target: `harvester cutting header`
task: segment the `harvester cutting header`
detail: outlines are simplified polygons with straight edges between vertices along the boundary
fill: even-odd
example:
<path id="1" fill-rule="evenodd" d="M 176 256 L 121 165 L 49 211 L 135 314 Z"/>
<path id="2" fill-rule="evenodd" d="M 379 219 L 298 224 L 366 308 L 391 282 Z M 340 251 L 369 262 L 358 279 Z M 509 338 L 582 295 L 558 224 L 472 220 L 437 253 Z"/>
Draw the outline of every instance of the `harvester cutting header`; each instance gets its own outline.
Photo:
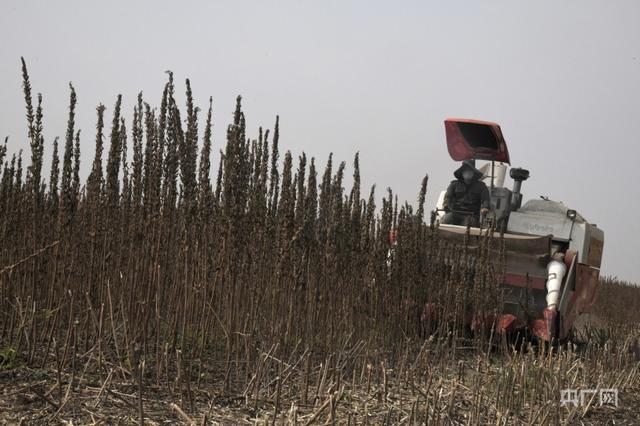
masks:
<path id="1" fill-rule="evenodd" d="M 503 313 L 498 321 L 498 331 L 508 333 L 527 328 L 534 335 L 546 341 L 566 339 L 576 318 L 593 304 L 598 285 L 604 238 L 603 231 L 586 220 L 581 214 L 559 202 L 546 198 L 532 199 L 523 204 L 522 183 L 529 178 L 529 171 L 521 168 L 510 168 L 509 175 L 514 181 L 512 189 L 505 188 L 504 183 L 510 158 L 506 143 L 499 125 L 491 122 L 463 119 L 446 119 L 445 123 L 446 137 L 449 154 L 453 160 L 464 162 L 454 173 L 456 178 L 440 196 L 431 220 L 439 223 L 438 231 L 442 238 L 455 242 L 462 242 L 469 228 L 470 238 L 480 238 L 480 227 L 493 227 L 504 236 L 505 261 Z M 476 160 L 487 161 L 482 167 L 476 168 Z"/>

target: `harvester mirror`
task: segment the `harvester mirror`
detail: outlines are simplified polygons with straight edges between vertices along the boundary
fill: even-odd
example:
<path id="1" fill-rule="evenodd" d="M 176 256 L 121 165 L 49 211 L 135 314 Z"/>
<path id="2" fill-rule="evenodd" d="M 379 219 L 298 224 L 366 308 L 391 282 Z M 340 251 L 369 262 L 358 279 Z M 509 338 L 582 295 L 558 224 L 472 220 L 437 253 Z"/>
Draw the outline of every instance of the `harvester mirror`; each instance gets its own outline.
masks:
<path id="1" fill-rule="evenodd" d="M 567 212 L 567 216 L 570 220 L 574 221 L 576 218 L 577 214 L 576 210 L 570 209 L 568 209 Z"/>

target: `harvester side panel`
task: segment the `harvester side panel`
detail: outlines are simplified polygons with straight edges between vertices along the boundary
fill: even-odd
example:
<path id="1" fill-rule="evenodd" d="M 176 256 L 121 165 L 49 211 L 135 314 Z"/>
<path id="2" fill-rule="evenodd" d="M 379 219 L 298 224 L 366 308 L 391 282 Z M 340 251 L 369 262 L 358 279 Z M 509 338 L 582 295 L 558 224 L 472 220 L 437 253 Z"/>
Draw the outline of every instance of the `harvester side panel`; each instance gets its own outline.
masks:
<path id="1" fill-rule="evenodd" d="M 599 269 L 591 267 L 585 264 L 577 263 L 575 270 L 575 279 L 574 283 L 566 282 L 569 287 L 563 298 L 561 305 L 560 329 L 559 338 L 563 339 L 568 336 L 573 325 L 578 316 L 588 311 L 593 304 L 596 296 L 599 285 Z M 570 287 L 575 286 L 573 290 Z"/>
<path id="2" fill-rule="evenodd" d="M 553 240 L 564 241 L 570 241 L 572 234 L 573 222 L 565 216 L 553 214 L 549 214 L 542 212 L 525 212 L 518 211 L 511 212 L 507 228 L 509 232 L 533 235 L 542 235 L 540 236 L 553 235 Z"/>

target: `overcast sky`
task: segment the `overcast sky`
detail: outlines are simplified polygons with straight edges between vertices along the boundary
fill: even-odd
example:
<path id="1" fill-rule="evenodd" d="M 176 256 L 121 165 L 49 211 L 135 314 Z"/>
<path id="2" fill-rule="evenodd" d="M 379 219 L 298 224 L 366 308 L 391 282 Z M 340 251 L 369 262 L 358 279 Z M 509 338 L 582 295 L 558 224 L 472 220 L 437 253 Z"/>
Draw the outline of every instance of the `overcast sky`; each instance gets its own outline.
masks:
<path id="1" fill-rule="evenodd" d="M 0 10 L 0 136 L 9 135 L 9 150 L 29 152 L 20 73 L 20 55 L 27 60 L 34 93 L 44 93 L 46 154 L 50 156 L 53 136 L 64 136 L 70 80 L 78 91 L 77 124 L 82 130 L 82 172 L 86 178 L 92 157 L 96 106 L 104 102 L 110 117 L 117 94 L 122 93 L 129 121 L 137 93 L 142 90 L 147 101 L 157 106 L 168 69 L 173 71 L 182 92 L 185 78 L 190 78 L 197 103 L 204 109 L 210 94 L 214 98 L 215 146 L 221 148 L 237 95 L 241 93 L 250 133 L 257 136 L 257 126 L 272 127 L 277 113 L 281 118 L 281 148 L 316 157 L 322 169 L 330 152 L 351 164 L 354 153 L 359 150 L 364 185 L 377 184 L 379 196 L 389 186 L 401 197 L 414 204 L 423 174 L 429 173 L 429 208 L 451 179 L 456 164 L 447 156 L 443 120 L 448 117 L 465 117 L 499 122 L 507 141 L 513 165 L 530 169 L 532 178 L 523 185 L 524 199 L 547 195 L 572 207 L 605 230 L 604 274 L 639 282 L 640 192 L 638 168 L 640 149 L 640 2 L 636 1 L 414 1 L 203 1 L 199 2 L 153 1 L 3 1 Z"/>

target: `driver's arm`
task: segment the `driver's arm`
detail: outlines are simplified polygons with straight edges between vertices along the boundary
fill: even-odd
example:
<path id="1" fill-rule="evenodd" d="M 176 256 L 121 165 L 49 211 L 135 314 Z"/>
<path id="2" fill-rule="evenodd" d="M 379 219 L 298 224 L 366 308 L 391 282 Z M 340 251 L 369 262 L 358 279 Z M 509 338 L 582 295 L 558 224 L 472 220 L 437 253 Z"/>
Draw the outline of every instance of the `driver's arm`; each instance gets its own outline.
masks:
<path id="1" fill-rule="evenodd" d="M 486 185 L 482 183 L 481 198 L 481 208 L 480 210 L 481 214 L 485 214 L 489 212 L 490 208 L 490 196 L 489 191 Z"/>
<path id="2" fill-rule="evenodd" d="M 451 201 L 453 197 L 455 190 L 455 181 L 450 183 L 445 194 L 443 202 L 443 208 L 447 213 L 450 209 Z"/>

